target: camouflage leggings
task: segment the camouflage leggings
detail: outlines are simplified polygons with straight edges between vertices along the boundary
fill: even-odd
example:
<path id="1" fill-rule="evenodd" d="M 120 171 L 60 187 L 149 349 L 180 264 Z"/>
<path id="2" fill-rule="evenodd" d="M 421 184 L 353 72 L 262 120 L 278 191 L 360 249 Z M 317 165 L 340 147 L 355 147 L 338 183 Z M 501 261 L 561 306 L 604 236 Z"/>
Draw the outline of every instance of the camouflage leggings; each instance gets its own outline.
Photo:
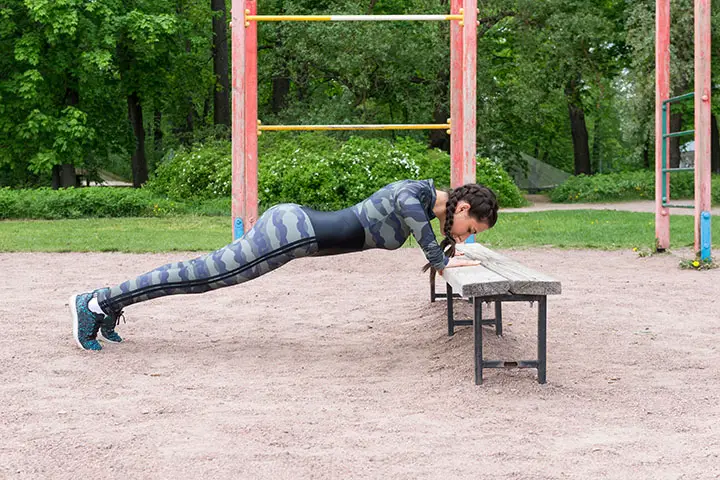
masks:
<path id="1" fill-rule="evenodd" d="M 279 267 L 293 259 L 317 254 L 319 249 L 313 226 L 308 215 L 300 206 L 293 204 L 282 204 L 271 208 L 265 212 L 250 231 L 232 243 L 216 251 L 192 260 L 168 264 L 113 287 L 101 290 L 98 294 L 98 301 L 104 312 L 116 314 L 126 306 L 163 296 L 178 294 L 202 293 L 219 288 L 239 284 L 255 278 Z"/>

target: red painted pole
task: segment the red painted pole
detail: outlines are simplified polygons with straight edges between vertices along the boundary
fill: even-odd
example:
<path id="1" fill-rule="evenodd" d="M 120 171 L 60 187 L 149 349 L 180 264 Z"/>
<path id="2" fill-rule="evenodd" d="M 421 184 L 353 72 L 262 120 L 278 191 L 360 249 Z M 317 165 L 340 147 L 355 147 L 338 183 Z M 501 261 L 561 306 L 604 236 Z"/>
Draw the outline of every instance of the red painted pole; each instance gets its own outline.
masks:
<path id="1" fill-rule="evenodd" d="M 246 87 L 245 98 L 245 171 L 244 183 L 245 201 L 245 215 L 243 219 L 245 231 L 250 230 L 258 219 L 258 91 L 257 64 L 258 53 L 257 38 L 257 22 L 251 21 L 244 29 L 246 34 L 245 47 L 245 83 Z M 245 14 L 257 15 L 257 0 L 245 0 Z"/>
<path id="2" fill-rule="evenodd" d="M 655 181 L 655 221 L 656 245 L 658 250 L 668 249 L 670 244 L 670 221 L 668 208 L 662 206 L 662 178 L 662 147 L 664 142 L 668 145 L 668 139 L 663 139 L 662 123 L 663 107 L 663 101 L 669 98 L 670 82 L 670 0 L 656 0 L 656 122 L 655 136 L 656 140 L 655 167 L 656 176 Z M 669 199 L 669 179 L 667 183 L 668 201 Z M 669 118 L 669 104 L 668 104 L 667 118 Z"/>
<path id="3" fill-rule="evenodd" d="M 245 108 L 245 69 L 246 65 L 245 58 L 245 41 L 246 37 L 245 26 L 244 0 L 232 0 L 231 17 L 231 33 L 232 81 L 232 204 L 231 208 L 233 239 L 237 239 L 244 234 L 245 202 L 244 186 L 245 170 L 245 121 L 246 117 Z"/>
<path id="4" fill-rule="evenodd" d="M 463 145 L 463 183 L 475 183 L 476 179 L 476 90 L 477 40 L 477 0 L 463 0 L 464 7 L 463 34 L 463 81 L 462 85 L 463 97 L 462 141 Z"/>
<path id="5" fill-rule="evenodd" d="M 710 212 L 711 206 L 711 21 L 711 0 L 695 0 L 695 94 L 694 98 L 695 106 L 695 163 L 694 167 L 695 179 L 695 242 L 694 247 L 696 252 L 700 251 L 701 233 L 700 229 L 702 212 Z"/>
<path id="6" fill-rule="evenodd" d="M 450 26 L 450 67 L 451 73 L 450 78 L 451 144 L 450 148 L 451 162 L 451 188 L 457 188 L 463 184 L 463 172 L 464 168 L 463 155 L 463 110 L 462 106 L 463 98 L 462 82 L 463 78 L 463 28 L 458 21 L 451 21 Z M 459 14 L 463 6 L 463 0 L 451 0 L 451 14 Z"/>

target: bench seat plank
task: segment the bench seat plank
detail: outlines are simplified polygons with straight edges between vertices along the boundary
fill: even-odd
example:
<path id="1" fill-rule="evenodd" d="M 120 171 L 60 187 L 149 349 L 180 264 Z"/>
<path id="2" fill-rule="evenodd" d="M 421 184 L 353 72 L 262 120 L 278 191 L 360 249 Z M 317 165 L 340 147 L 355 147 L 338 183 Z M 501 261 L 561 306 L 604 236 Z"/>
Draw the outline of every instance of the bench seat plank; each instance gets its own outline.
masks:
<path id="1" fill-rule="evenodd" d="M 561 284 L 558 280 L 524 266 L 513 260 L 489 249 L 479 244 L 457 244 L 457 250 L 463 252 L 467 259 L 480 261 L 483 267 L 487 270 L 495 273 L 509 282 L 509 293 L 520 295 L 552 295 L 561 293 Z M 477 275 L 477 267 L 461 267 L 447 270 L 467 270 L 469 274 L 462 277 L 466 281 L 471 283 L 469 290 L 476 290 L 475 283 L 484 281 L 484 277 Z"/>
<path id="2" fill-rule="evenodd" d="M 459 268 L 447 268 L 443 273 L 443 279 L 452 287 L 454 292 L 459 293 L 464 298 L 477 297 L 508 294 L 510 287 L 510 282 L 502 276 L 482 266 L 471 266 Z"/>

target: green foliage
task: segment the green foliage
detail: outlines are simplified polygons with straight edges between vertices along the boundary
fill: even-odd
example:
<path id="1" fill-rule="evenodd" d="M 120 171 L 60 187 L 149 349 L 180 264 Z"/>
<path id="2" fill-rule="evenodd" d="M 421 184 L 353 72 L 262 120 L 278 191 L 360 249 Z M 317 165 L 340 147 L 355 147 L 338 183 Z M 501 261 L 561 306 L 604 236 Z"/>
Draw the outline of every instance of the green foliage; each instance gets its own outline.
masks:
<path id="1" fill-rule="evenodd" d="M 322 133 L 298 135 L 270 135 L 261 137 L 259 183 L 259 199 L 262 209 L 278 203 L 296 203 L 326 210 L 340 209 L 359 202 L 387 184 L 400 179 L 434 179 L 438 188 L 449 186 L 450 159 L 447 154 L 438 150 L 428 150 L 424 144 L 406 137 L 395 141 L 354 137 L 343 143 Z M 214 142 L 191 149 L 183 149 L 162 165 L 147 186 L 150 190 L 177 200 L 228 197 L 231 193 L 231 181 L 230 144 L 221 142 Z M 525 199 L 500 165 L 484 158 L 478 158 L 477 171 L 478 182 L 485 184 L 495 190 L 502 206 L 522 206 Z"/>
<path id="2" fill-rule="evenodd" d="M 567 203 L 615 201 L 640 199 L 651 200 L 655 198 L 655 173 L 650 171 L 636 171 L 588 176 L 582 175 L 570 177 L 566 182 L 554 189 L 551 193 L 552 202 Z M 672 173 L 671 182 L 671 198 L 682 199 L 694 198 L 694 178 L 691 172 Z M 712 181 L 712 193 L 713 203 L 720 204 L 720 175 L 714 175 Z"/>
<path id="3" fill-rule="evenodd" d="M 184 212 L 188 209 L 185 205 L 157 196 L 144 189 L 100 188 L 75 188 L 56 190 L 45 188 L 30 190 L 14 190 L 3 187 L 0 191 L 0 219 L 49 219 L 95 217 L 126 217 L 163 216 L 168 214 Z"/>
<path id="4" fill-rule="evenodd" d="M 231 143 L 217 141 L 206 144 L 199 144 L 191 149 L 181 147 L 177 152 L 170 152 L 166 159 L 155 172 L 155 176 L 147 183 L 146 188 L 161 195 L 165 195 L 176 200 L 193 199 L 206 199 L 231 196 Z"/>

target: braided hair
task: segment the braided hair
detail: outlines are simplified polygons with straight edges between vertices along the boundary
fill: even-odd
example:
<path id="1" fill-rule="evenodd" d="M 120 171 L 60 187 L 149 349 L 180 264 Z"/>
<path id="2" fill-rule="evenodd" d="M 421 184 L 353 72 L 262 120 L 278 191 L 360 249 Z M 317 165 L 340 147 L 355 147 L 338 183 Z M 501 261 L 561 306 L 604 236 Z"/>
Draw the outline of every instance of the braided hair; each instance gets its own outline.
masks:
<path id="1" fill-rule="evenodd" d="M 497 221 L 498 207 L 498 203 L 495 195 L 493 191 L 484 185 L 471 183 L 472 184 L 466 184 L 456 189 L 451 189 L 446 191 L 449 196 L 446 207 L 446 213 L 443 231 L 445 237 L 440 244 L 441 249 L 445 252 L 446 256 L 451 257 L 455 256 L 456 246 L 456 242 L 451 233 L 454 221 L 454 216 L 456 208 L 459 202 L 464 201 L 470 205 L 469 214 L 480 221 L 486 221 L 491 229 Z M 423 273 L 431 268 L 431 264 L 429 263 L 423 267 Z"/>

